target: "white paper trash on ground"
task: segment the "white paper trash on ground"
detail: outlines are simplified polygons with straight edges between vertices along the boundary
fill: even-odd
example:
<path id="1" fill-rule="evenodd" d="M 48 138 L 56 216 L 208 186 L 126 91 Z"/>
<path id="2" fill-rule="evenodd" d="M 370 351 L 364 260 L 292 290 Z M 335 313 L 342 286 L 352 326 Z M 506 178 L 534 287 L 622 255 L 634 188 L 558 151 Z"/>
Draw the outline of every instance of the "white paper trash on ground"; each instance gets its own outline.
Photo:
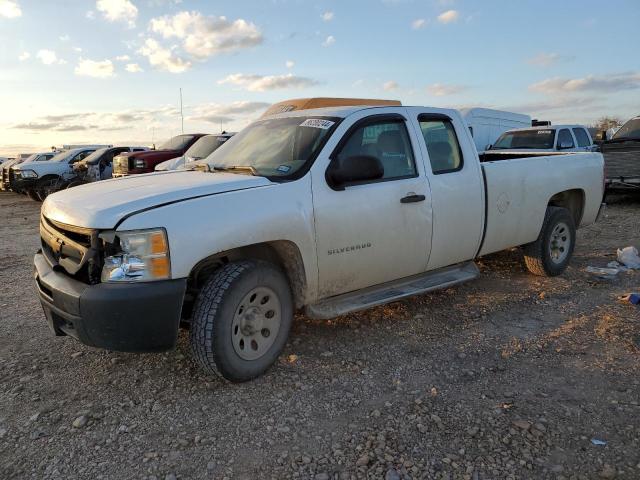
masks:
<path id="1" fill-rule="evenodd" d="M 640 257 L 636 248 L 631 246 L 620 249 L 617 250 L 617 258 L 618 262 L 629 268 L 634 269 L 640 269 Z"/>

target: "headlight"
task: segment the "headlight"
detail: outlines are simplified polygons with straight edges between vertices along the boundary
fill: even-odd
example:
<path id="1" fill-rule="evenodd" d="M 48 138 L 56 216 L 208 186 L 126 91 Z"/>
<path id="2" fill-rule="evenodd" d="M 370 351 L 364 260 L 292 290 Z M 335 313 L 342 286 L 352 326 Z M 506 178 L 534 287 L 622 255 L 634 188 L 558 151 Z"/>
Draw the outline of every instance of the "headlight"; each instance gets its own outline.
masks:
<path id="1" fill-rule="evenodd" d="M 137 168 L 141 169 L 146 168 L 146 164 L 144 160 L 140 159 L 136 159 L 135 162 L 135 168 Z"/>
<path id="2" fill-rule="evenodd" d="M 102 271 L 101 282 L 122 282 L 163 280 L 170 278 L 170 263 L 168 242 L 165 229 L 152 229 L 126 232 L 118 232 L 116 235 L 119 240 L 121 252 L 115 255 L 106 257 Z"/>
<path id="3" fill-rule="evenodd" d="M 35 171 L 31 170 L 16 170 L 15 173 L 23 178 L 36 178 L 39 176 L 38 175 Z"/>

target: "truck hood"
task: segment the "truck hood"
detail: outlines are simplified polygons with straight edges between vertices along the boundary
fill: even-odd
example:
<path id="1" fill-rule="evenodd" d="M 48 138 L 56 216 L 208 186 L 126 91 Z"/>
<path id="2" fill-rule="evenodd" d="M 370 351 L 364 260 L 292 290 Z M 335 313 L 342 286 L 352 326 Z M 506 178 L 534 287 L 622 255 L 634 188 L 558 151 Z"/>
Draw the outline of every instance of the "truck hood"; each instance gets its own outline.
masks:
<path id="1" fill-rule="evenodd" d="M 13 166 L 20 170 L 31 170 L 35 172 L 40 176 L 48 174 L 60 174 L 71 171 L 71 166 L 65 161 L 61 162 L 41 161 L 37 161 L 33 162 L 24 162 Z"/>
<path id="2" fill-rule="evenodd" d="M 268 186 L 273 184 L 269 179 L 262 177 L 228 173 L 208 173 L 196 171 L 172 171 L 133 176 L 96 182 L 61 191 L 47 197 L 42 207 L 42 214 L 52 220 L 69 225 L 100 229 L 113 229 L 124 218 L 139 212 L 168 204 L 205 196 L 220 194 L 227 192 Z"/>

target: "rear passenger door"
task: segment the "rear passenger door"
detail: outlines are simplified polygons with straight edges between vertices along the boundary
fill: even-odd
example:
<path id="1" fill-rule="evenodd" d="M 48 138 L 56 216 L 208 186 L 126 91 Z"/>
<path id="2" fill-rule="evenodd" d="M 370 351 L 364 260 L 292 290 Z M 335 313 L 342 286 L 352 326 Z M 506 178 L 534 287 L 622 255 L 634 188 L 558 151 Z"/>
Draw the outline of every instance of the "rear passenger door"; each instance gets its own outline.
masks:
<path id="1" fill-rule="evenodd" d="M 475 145 L 465 129 L 463 120 L 458 115 L 448 111 L 415 107 L 410 109 L 412 119 L 415 123 L 431 189 L 433 217 L 433 229 L 431 245 L 431 254 L 427 265 L 430 270 L 473 259 L 479 248 L 484 226 L 484 214 L 485 210 L 483 178 Z"/>

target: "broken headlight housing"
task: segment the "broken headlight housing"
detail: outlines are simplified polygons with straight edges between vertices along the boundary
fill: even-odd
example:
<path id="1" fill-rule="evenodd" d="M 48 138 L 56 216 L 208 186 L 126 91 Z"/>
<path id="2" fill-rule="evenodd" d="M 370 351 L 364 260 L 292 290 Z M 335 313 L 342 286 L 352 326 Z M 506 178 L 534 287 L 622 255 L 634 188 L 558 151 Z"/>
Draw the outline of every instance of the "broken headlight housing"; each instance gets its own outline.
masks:
<path id="1" fill-rule="evenodd" d="M 170 278 L 170 262 L 168 242 L 165 229 L 150 229 L 144 230 L 118 232 L 114 235 L 119 243 L 119 252 L 113 255 L 105 257 L 101 275 L 101 282 L 124 282 L 165 280 Z"/>

